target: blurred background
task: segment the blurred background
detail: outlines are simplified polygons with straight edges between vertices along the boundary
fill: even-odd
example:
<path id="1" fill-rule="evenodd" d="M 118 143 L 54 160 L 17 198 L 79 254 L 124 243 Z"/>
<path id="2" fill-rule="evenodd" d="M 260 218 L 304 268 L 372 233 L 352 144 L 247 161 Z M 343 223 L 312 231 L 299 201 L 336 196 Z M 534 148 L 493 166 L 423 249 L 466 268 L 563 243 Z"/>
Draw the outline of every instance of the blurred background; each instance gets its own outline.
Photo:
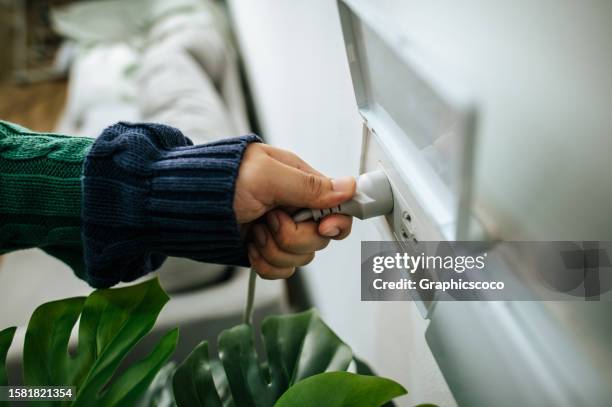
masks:
<path id="1" fill-rule="evenodd" d="M 163 122 L 178 127 L 197 143 L 256 130 L 272 145 L 292 150 L 328 176 L 357 175 L 360 164 L 362 120 L 356 104 L 335 0 L 227 0 L 41 1 L 0 0 L 0 118 L 34 129 L 95 137 L 103 128 L 119 120 Z M 377 0 L 377 13 L 400 30 L 410 43 L 429 52 L 461 78 L 478 100 L 479 123 L 473 174 L 473 211 L 491 236 L 507 240 L 612 240 L 612 46 L 612 3 L 605 0 L 552 0 L 500 2 L 481 0 L 451 1 Z M 267 314 L 317 307 L 330 326 L 381 374 L 399 380 L 411 393 L 399 405 L 432 402 L 441 405 L 500 405 L 516 396 L 531 402 L 545 394 L 558 405 L 605 405 L 605 383 L 612 383 L 612 320 L 608 303 L 483 304 L 444 303 L 425 320 L 412 303 L 368 303 L 360 301 L 360 241 L 389 239 L 370 222 L 356 221 L 353 234 L 345 241 L 333 243 L 290 281 L 258 283 L 256 320 Z M 159 332 L 178 325 L 182 328 L 178 360 L 202 339 L 214 339 L 219 331 L 239 321 L 246 291 L 247 272 L 171 258 L 159 274 L 172 299 L 159 319 Z M 0 272 L 0 326 L 24 326 L 35 307 L 48 300 L 86 294 L 90 291 L 65 265 L 37 250 L 4 255 Z M 17 367 L 19 350 L 12 349 L 12 363 Z"/>

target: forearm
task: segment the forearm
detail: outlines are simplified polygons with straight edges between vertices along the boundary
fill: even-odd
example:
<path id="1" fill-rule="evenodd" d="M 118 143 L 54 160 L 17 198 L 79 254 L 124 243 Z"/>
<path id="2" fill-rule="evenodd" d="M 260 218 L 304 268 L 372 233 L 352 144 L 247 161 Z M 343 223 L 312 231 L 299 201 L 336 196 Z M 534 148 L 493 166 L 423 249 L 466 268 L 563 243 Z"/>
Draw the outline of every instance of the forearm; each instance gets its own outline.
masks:
<path id="1" fill-rule="evenodd" d="M 247 265 L 248 261 L 245 248 L 240 236 L 233 208 L 235 182 L 243 153 L 249 143 L 260 140 L 255 136 L 246 136 L 195 146 L 176 129 L 164 125 L 119 123 L 106 129 L 96 141 L 89 154 L 84 167 L 83 230 L 87 276 L 89 283 L 97 287 L 106 287 L 121 281 L 130 281 L 158 267 L 167 256 L 185 257 L 213 263 Z"/>
<path id="2" fill-rule="evenodd" d="M 0 122 L 0 253 L 37 246 L 71 265 L 78 276 L 94 287 L 108 287 L 122 281 L 131 281 L 159 267 L 167 256 L 185 257 L 213 263 L 248 265 L 248 259 L 239 231 L 232 205 L 236 178 L 242 155 L 248 144 L 260 140 L 255 136 L 247 136 L 196 146 L 176 129 L 164 125 L 119 123 L 106 129 L 97 139 L 35 133 L 11 124 Z"/>

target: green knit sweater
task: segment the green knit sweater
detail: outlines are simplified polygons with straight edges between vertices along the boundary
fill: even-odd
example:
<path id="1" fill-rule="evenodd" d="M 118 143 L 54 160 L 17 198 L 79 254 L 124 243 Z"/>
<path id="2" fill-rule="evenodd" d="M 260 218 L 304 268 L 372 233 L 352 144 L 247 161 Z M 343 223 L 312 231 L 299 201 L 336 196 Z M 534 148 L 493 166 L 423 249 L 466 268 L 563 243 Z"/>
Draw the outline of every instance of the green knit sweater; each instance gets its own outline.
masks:
<path id="1" fill-rule="evenodd" d="M 48 133 L 36 133 L 14 124 L 0 121 L 0 253 L 29 248 L 38 247 L 68 264 L 80 276 L 83 272 L 83 255 L 80 224 L 81 202 L 81 176 L 83 163 L 94 139 L 82 137 L 73 137 Z"/>

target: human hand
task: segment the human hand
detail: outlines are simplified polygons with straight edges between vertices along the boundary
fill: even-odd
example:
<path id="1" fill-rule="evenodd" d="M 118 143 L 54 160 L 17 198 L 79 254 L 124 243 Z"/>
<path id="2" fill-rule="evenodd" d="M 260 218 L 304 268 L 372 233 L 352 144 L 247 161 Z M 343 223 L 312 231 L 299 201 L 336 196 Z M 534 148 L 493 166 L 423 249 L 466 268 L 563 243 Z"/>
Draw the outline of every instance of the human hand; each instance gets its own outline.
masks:
<path id="1" fill-rule="evenodd" d="M 336 214 L 325 217 L 318 224 L 312 221 L 295 223 L 288 213 L 297 208 L 315 208 L 322 209 L 335 206 L 349 199 L 354 195 L 356 186 L 355 179 L 350 176 L 333 180 L 324 176 L 291 152 L 259 143 L 253 143 L 248 146 L 241 163 L 236 184 L 233 207 L 242 230 L 249 231 L 254 241 L 247 244 L 251 264 L 262 278 L 272 279 L 279 278 L 287 278 L 293 274 L 295 267 L 307 264 L 314 258 L 314 252 L 326 247 L 331 239 L 342 240 L 351 233 L 352 217 Z M 252 224 L 261 217 L 264 222 Z"/>

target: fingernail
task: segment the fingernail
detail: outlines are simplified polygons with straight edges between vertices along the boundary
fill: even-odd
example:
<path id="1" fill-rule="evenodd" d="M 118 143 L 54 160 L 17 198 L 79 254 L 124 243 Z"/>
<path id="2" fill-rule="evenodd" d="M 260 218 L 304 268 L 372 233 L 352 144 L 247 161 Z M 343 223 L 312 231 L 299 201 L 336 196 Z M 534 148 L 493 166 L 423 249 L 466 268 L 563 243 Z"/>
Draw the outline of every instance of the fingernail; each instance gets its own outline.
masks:
<path id="1" fill-rule="evenodd" d="M 340 232 L 339 228 L 333 227 L 332 228 L 322 231 L 322 235 L 326 237 L 333 237 L 337 236 Z"/>
<path id="2" fill-rule="evenodd" d="M 267 237 L 265 232 L 263 226 L 256 226 L 254 232 L 255 239 L 258 246 L 262 247 L 266 245 L 266 243 Z"/>
<path id="3" fill-rule="evenodd" d="M 248 250 L 250 257 L 254 259 L 258 259 L 259 257 L 259 253 L 253 244 L 249 244 L 248 246 Z"/>
<path id="4" fill-rule="evenodd" d="M 280 226 L 277 213 L 269 213 L 267 217 L 268 223 L 274 233 L 278 232 L 280 227 Z"/>
<path id="5" fill-rule="evenodd" d="M 353 182 L 354 182 L 352 177 L 341 177 L 343 178 L 332 179 L 331 184 L 332 182 L 332 189 L 337 192 L 349 192 L 352 190 Z"/>

